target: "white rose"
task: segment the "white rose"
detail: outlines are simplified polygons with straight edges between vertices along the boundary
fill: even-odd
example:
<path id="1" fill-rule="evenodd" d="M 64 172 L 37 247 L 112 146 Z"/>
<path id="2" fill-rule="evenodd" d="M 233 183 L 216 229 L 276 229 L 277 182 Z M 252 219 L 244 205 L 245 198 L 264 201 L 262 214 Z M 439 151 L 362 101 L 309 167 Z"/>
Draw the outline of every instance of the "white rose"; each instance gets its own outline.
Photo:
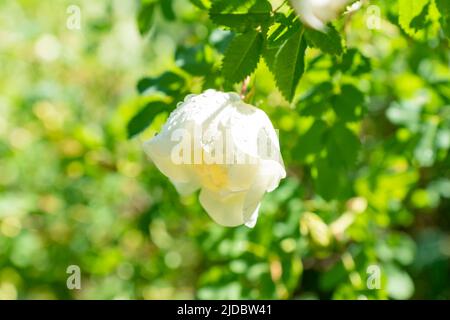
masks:
<path id="1" fill-rule="evenodd" d="M 350 0 L 291 0 L 292 7 L 293 7 L 304 23 L 312 28 L 322 31 L 326 29 L 326 24 L 337 17 L 337 16 L 343 9 Z"/>
<path id="2" fill-rule="evenodd" d="M 170 179 L 180 194 L 185 195 L 190 194 L 200 189 L 200 203 L 214 221 L 224 226 L 236 226 L 244 224 L 251 228 L 255 225 L 261 201 L 265 193 L 274 190 L 286 175 L 279 148 L 278 137 L 267 115 L 261 110 L 243 102 L 237 94 L 208 90 L 201 94 L 187 96 L 172 113 L 159 134 L 144 144 L 145 151 L 162 173 Z"/>

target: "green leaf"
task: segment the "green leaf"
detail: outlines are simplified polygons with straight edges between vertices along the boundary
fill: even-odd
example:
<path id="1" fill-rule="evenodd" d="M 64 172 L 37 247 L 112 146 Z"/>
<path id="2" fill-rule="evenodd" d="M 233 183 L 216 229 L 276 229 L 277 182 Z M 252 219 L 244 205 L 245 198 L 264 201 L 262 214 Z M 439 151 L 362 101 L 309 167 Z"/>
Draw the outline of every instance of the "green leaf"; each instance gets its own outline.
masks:
<path id="1" fill-rule="evenodd" d="M 330 291 L 334 288 L 338 286 L 339 283 L 343 283 L 348 276 L 347 272 L 341 260 L 334 264 L 329 271 L 325 271 L 319 281 L 319 286 L 322 290 L 326 291 Z"/>
<path id="2" fill-rule="evenodd" d="M 327 53 L 334 55 L 339 55 L 343 53 L 343 41 L 340 35 L 337 31 L 332 25 L 328 25 L 328 29 L 326 33 L 322 32 L 309 28 L 305 29 L 305 37 L 307 41 L 310 46 L 315 47 L 321 50 L 322 52 Z"/>
<path id="3" fill-rule="evenodd" d="M 146 129 L 152 123 L 154 118 L 160 113 L 166 111 L 171 111 L 172 108 L 166 103 L 161 101 L 153 101 L 146 104 L 143 109 L 136 114 L 128 123 L 127 128 L 128 138 L 131 138 Z"/>
<path id="4" fill-rule="evenodd" d="M 282 14 L 278 13 L 274 16 L 276 23 L 274 24 L 275 28 L 270 28 L 268 34 L 266 47 L 270 49 L 272 48 L 279 47 L 297 31 L 302 27 L 295 12 L 292 12 L 290 15 L 286 16 Z"/>
<path id="5" fill-rule="evenodd" d="M 430 3 L 427 3 L 423 8 L 419 15 L 418 15 L 412 19 L 412 21 L 410 23 L 410 28 L 415 31 L 418 31 L 422 29 L 424 29 L 431 23 L 427 20 L 428 12 L 428 11 Z"/>
<path id="6" fill-rule="evenodd" d="M 423 11 L 429 2 L 429 0 L 399 0 L 398 4 L 399 12 L 399 23 L 402 28 L 407 34 L 411 36 L 415 36 L 418 30 L 416 28 L 418 24 L 412 25 L 413 19 L 419 16 Z"/>
<path id="7" fill-rule="evenodd" d="M 348 169 L 354 166 L 358 157 L 360 146 L 360 142 L 357 136 L 349 129 L 342 123 L 338 122 L 333 126 L 328 134 L 327 148 L 328 152 L 327 154 L 328 160 L 334 168 L 343 168 Z"/>
<path id="8" fill-rule="evenodd" d="M 173 0 L 164 0 L 160 2 L 161 8 L 162 13 L 165 19 L 171 21 L 175 20 L 176 16 L 173 10 Z"/>
<path id="9" fill-rule="evenodd" d="M 205 0 L 190 0 L 191 3 L 198 8 L 203 10 L 207 10 L 208 8 L 207 4 L 205 4 Z"/>
<path id="10" fill-rule="evenodd" d="M 343 193 L 343 191 L 348 183 L 345 172 L 342 168 L 336 168 L 325 158 L 322 159 L 318 159 L 315 163 L 316 165 L 317 175 L 314 180 L 315 191 L 327 201 L 337 198 Z"/>
<path id="11" fill-rule="evenodd" d="M 252 30 L 240 35 L 236 36 L 231 42 L 225 53 L 222 66 L 222 73 L 228 83 L 234 83 L 242 81 L 247 76 L 251 74 L 255 69 L 259 61 L 262 49 L 263 41 L 262 33 Z"/>
<path id="12" fill-rule="evenodd" d="M 298 110 L 301 116 L 312 116 L 316 118 L 320 118 L 329 108 L 331 99 L 333 95 L 333 87 L 332 83 L 328 82 L 321 82 L 305 93 L 300 99 L 298 106 Z"/>
<path id="13" fill-rule="evenodd" d="M 214 1 L 209 12 L 210 19 L 217 25 L 223 26 L 242 32 L 251 28 L 255 28 L 259 26 L 264 26 L 268 24 L 271 18 L 271 12 L 272 8 L 270 3 L 266 0 L 219 0 Z"/>
<path id="14" fill-rule="evenodd" d="M 281 46 L 275 57 L 275 61 L 273 70 L 277 86 L 283 95 L 288 101 L 292 101 L 296 89 L 301 77 L 304 72 L 305 66 L 304 58 L 306 47 L 306 42 L 303 36 L 303 29 L 299 30 Z"/>
<path id="15" fill-rule="evenodd" d="M 354 168 L 359 153 L 360 143 L 356 135 L 341 122 L 336 122 L 333 127 L 329 128 L 325 134 L 324 141 L 325 139 L 326 157 L 314 161 L 317 172 L 317 175 L 314 180 L 316 190 L 325 200 L 329 200 L 337 198 L 347 198 L 351 192 L 352 184 L 350 175 Z"/>
<path id="16" fill-rule="evenodd" d="M 450 1 L 446 0 L 435 0 L 436 4 L 437 7 L 441 15 L 440 21 L 441 25 L 442 28 L 447 37 L 450 38 Z"/>
<path id="17" fill-rule="evenodd" d="M 274 73 L 275 75 L 275 59 L 278 52 L 280 48 L 278 47 L 270 48 L 266 46 L 263 49 L 262 55 L 267 66 L 273 75 Z"/>
<path id="18" fill-rule="evenodd" d="M 137 20 L 138 28 L 141 35 L 145 35 L 150 29 L 152 25 L 153 18 L 155 7 L 155 3 L 153 2 L 149 2 L 151 3 L 141 3 L 141 7 L 139 8 Z"/>
<path id="19" fill-rule="evenodd" d="M 189 47 L 179 46 L 176 51 L 175 56 L 175 61 L 177 66 L 189 73 L 193 75 L 200 76 L 204 75 L 208 73 L 212 67 L 212 62 L 208 60 L 207 49 L 204 45 L 198 45 L 193 47 Z"/>
<path id="20" fill-rule="evenodd" d="M 354 49 L 349 49 L 342 55 L 342 59 L 339 59 L 339 57 L 334 57 L 334 61 L 329 73 L 334 73 L 338 71 L 342 72 L 349 75 L 357 76 L 366 73 L 370 72 L 372 68 L 370 60 L 359 52 L 358 50 Z"/>
<path id="21" fill-rule="evenodd" d="M 362 92 L 357 88 L 355 86 L 346 84 L 342 86 L 340 94 L 334 97 L 332 105 L 335 112 L 341 120 L 346 121 L 354 121 L 359 119 L 362 115 L 362 111 L 361 107 L 364 101 L 364 96 Z"/>
<path id="22" fill-rule="evenodd" d="M 147 94 L 157 92 L 161 92 L 171 96 L 175 95 L 183 91 L 185 84 L 185 79 L 179 75 L 175 73 L 171 72 L 165 72 L 159 76 L 151 78 L 147 77 L 140 80 L 137 85 L 137 89 L 140 94 Z"/>
<path id="23" fill-rule="evenodd" d="M 301 28 L 301 24 L 297 21 L 294 21 L 297 17 L 294 12 L 287 16 L 279 13 L 275 15 L 275 20 L 280 24 L 268 32 L 264 47 L 262 54 L 267 66 L 274 75 L 276 70 L 275 65 L 276 54 L 280 51 L 281 46 Z"/>
<path id="24" fill-rule="evenodd" d="M 294 153 L 298 159 L 302 160 L 306 159 L 308 155 L 319 155 L 321 150 L 323 149 L 323 140 L 324 134 L 327 128 L 326 123 L 321 120 L 316 120 L 313 124 L 300 138 L 297 144 L 294 149 Z"/>

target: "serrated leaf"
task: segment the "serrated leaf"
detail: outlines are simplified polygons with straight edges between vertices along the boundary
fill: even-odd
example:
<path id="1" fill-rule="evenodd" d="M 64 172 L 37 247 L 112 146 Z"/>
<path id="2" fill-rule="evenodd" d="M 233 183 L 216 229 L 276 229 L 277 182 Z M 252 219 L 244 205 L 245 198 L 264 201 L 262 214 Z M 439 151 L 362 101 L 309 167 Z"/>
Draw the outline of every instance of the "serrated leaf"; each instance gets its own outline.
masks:
<path id="1" fill-rule="evenodd" d="M 140 8 L 139 8 L 137 20 L 138 28 L 141 35 L 145 35 L 150 29 L 152 25 L 153 18 L 155 7 L 155 3 L 153 2 L 149 2 L 151 3 L 142 3 Z"/>
<path id="2" fill-rule="evenodd" d="M 283 18 L 276 18 L 279 20 L 283 20 L 283 23 L 282 23 L 272 30 L 269 31 L 267 39 L 264 46 L 263 55 L 265 62 L 272 74 L 275 74 L 275 60 L 277 55 L 280 50 L 281 46 L 293 35 L 301 29 L 301 25 L 298 21 L 294 22 L 293 19 L 297 18 L 294 13 L 286 17 L 283 14 Z"/>
<path id="3" fill-rule="evenodd" d="M 233 83 L 240 82 L 254 71 L 259 61 L 262 49 L 263 41 L 263 37 L 261 33 L 254 30 L 252 30 L 243 34 L 236 36 L 231 42 L 225 53 L 222 66 L 222 73 L 228 83 Z"/>
<path id="4" fill-rule="evenodd" d="M 303 28 L 297 32 L 281 46 L 275 57 L 275 61 L 273 70 L 277 86 L 283 95 L 288 101 L 292 101 L 298 84 L 302 75 L 303 75 L 305 67 L 304 58 L 306 47 L 306 42 L 303 36 Z"/>
<path id="5" fill-rule="evenodd" d="M 146 104 L 143 109 L 138 112 L 129 122 L 127 126 L 127 130 L 128 138 L 131 138 L 146 129 L 153 121 L 156 116 L 160 113 L 164 111 L 171 111 L 173 108 L 165 102 L 159 101 L 153 101 Z"/>
<path id="6" fill-rule="evenodd" d="M 327 32 L 322 32 L 309 28 L 305 29 L 305 36 L 310 46 L 315 47 L 321 50 L 322 52 L 327 53 L 334 55 L 339 55 L 343 53 L 343 48 L 342 39 L 340 35 L 337 31 L 332 25 L 328 25 Z"/>
<path id="7" fill-rule="evenodd" d="M 280 49 L 280 47 L 269 47 L 265 46 L 262 54 L 265 62 L 272 74 L 275 74 L 275 59 L 277 54 Z"/>
<path id="8" fill-rule="evenodd" d="M 269 48 L 279 47 L 281 45 L 293 34 L 301 28 L 301 23 L 297 20 L 298 18 L 294 11 L 290 15 L 286 16 L 279 13 L 275 15 L 275 19 L 277 23 L 273 25 L 276 28 L 270 28 L 268 33 L 266 46 Z"/>
<path id="9" fill-rule="evenodd" d="M 212 4 L 209 14 L 210 18 L 215 24 L 242 32 L 251 28 L 255 28 L 259 26 L 263 26 L 268 24 L 271 18 L 271 12 L 272 8 L 270 3 L 266 0 L 215 0 Z"/>
<path id="10" fill-rule="evenodd" d="M 422 12 L 430 0 L 399 0 L 398 4 L 399 14 L 399 23 L 402 28 L 407 34 L 411 36 L 415 36 L 417 32 L 417 25 L 411 24 L 415 18 L 419 16 Z"/>

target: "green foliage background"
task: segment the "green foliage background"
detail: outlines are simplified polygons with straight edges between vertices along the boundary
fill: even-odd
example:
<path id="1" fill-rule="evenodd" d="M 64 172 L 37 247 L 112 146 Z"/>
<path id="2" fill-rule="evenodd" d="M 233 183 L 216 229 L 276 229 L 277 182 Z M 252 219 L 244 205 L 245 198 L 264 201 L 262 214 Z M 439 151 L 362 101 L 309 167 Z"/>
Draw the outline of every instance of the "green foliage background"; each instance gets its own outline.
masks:
<path id="1" fill-rule="evenodd" d="M 446 299 L 450 298 L 450 98 L 449 3 L 445 0 L 366 1 L 361 9 L 338 19 L 326 34 L 306 29 L 281 1 L 216 1 L 201 0 L 89 1 L 17 1 L 0 1 L 0 299 L 115 299 L 197 298 L 204 299 L 357 299 Z M 278 189 L 265 197 L 256 228 L 224 228 L 213 223 L 198 203 L 197 196 L 180 197 L 167 179 L 143 156 L 141 144 L 159 130 L 169 112 L 188 93 L 198 93 L 207 88 L 241 91 L 243 79 L 251 73 L 245 99 L 266 111 L 280 132 L 281 148 L 288 174 Z M 67 290 L 66 267 L 78 264 L 82 273 L 82 290 Z M 81 8 L 81 30 L 66 29 L 67 7 L 74 4 Z M 373 290 L 366 286 L 374 266 L 381 271 L 381 288 Z M 380 10 L 380 28 L 368 29 L 372 4 Z"/>

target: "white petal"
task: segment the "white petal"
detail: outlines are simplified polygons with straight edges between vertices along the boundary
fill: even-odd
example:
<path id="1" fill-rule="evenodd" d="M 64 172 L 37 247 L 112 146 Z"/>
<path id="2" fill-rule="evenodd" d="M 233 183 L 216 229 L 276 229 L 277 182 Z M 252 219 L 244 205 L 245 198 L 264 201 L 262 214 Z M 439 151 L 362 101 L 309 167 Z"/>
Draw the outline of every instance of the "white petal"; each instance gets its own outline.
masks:
<path id="1" fill-rule="evenodd" d="M 254 157 L 258 158 L 265 157 L 260 151 L 261 144 L 257 143 L 264 137 L 274 148 L 279 154 L 279 144 L 277 134 L 270 120 L 264 111 L 240 101 L 239 103 L 235 103 L 234 108 L 226 124 L 228 129 L 231 131 L 231 137 L 236 148 Z"/>
<path id="2" fill-rule="evenodd" d="M 337 16 L 344 8 L 349 1 L 350 0 L 291 0 L 291 4 L 304 23 L 313 28 L 318 30 L 325 31 L 326 29 L 326 24 L 337 17 Z"/>
<path id="3" fill-rule="evenodd" d="M 206 127 L 208 124 L 207 122 L 214 118 L 220 111 L 230 103 L 230 100 L 236 99 L 235 95 L 220 92 L 213 90 L 207 90 L 203 93 L 198 95 L 190 95 L 185 98 L 184 102 L 178 104 L 177 108 L 170 115 L 168 120 L 163 127 L 162 132 L 166 131 L 170 131 L 184 125 L 185 123 L 194 122 Z"/>
<path id="4" fill-rule="evenodd" d="M 200 203 L 214 221 L 221 225 L 230 227 L 237 226 L 244 224 L 249 227 L 253 227 L 256 223 L 261 201 L 265 193 L 279 184 L 282 172 L 276 170 L 280 169 L 278 163 L 271 161 L 266 161 L 258 169 L 257 176 L 253 181 L 251 186 L 247 191 L 239 192 L 227 192 L 213 191 L 204 187 L 200 194 Z"/>
<path id="5" fill-rule="evenodd" d="M 199 199 L 202 206 L 213 220 L 220 225 L 228 227 L 233 227 L 241 225 L 244 223 L 243 212 L 243 208 L 246 192 L 231 193 L 224 195 L 219 192 L 212 191 L 203 187 L 200 193 Z"/>
<path id="6" fill-rule="evenodd" d="M 245 222 L 245 226 L 247 226 L 249 228 L 254 228 L 254 227 L 256 224 L 259 212 L 260 206 L 259 204 L 257 207 L 251 215 L 249 219 Z"/>
<path id="7" fill-rule="evenodd" d="M 165 175 L 173 181 L 183 183 L 187 183 L 192 179 L 192 175 L 189 169 L 186 165 L 180 164 L 175 164 L 172 160 L 170 154 L 170 149 L 171 145 L 167 142 L 167 144 L 165 140 L 153 138 L 153 139 L 144 143 L 144 150 L 149 157 L 154 163 L 159 170 Z"/>
<path id="8" fill-rule="evenodd" d="M 185 182 L 184 183 L 180 182 L 172 181 L 176 189 L 179 194 L 185 196 L 185 195 L 189 195 L 195 192 L 199 189 L 200 189 L 200 185 L 197 181 Z"/>
<path id="9" fill-rule="evenodd" d="M 246 195 L 243 208 L 243 214 L 244 220 L 247 226 L 255 225 L 258 215 L 259 207 L 265 193 L 271 191 L 277 187 L 282 177 L 282 172 L 279 171 L 279 167 L 278 163 L 271 161 L 263 161 L 261 166 L 259 168 L 257 176 L 253 182 L 252 186 L 251 186 Z"/>
<path id="10" fill-rule="evenodd" d="M 254 179 L 257 173 L 258 168 L 258 164 L 236 164 L 227 166 L 228 178 L 228 187 L 230 191 L 235 192 L 244 191 L 248 190 L 251 186 Z"/>
<path id="11" fill-rule="evenodd" d="M 294 9 L 305 24 L 315 29 L 320 30 L 324 30 L 325 26 L 323 22 L 315 16 L 314 9 L 314 5 L 313 1 L 309 0 L 292 0 L 291 3 Z"/>
<path id="12" fill-rule="evenodd" d="M 261 161 L 270 161 L 274 167 L 274 171 L 272 171 L 278 180 L 286 176 L 284 165 L 280 151 L 278 136 L 268 116 L 261 110 L 245 104 L 241 104 L 237 110 L 239 116 L 235 116 L 230 124 L 231 135 L 237 152 L 248 154 L 249 159 L 256 159 L 255 164 L 259 167 Z"/>
<path id="13" fill-rule="evenodd" d="M 270 160 L 263 160 L 261 164 L 261 172 L 260 174 L 264 176 L 266 180 L 267 186 L 266 191 L 271 192 L 277 188 L 281 180 L 286 177 L 286 172 L 284 166 L 278 162 Z"/>

